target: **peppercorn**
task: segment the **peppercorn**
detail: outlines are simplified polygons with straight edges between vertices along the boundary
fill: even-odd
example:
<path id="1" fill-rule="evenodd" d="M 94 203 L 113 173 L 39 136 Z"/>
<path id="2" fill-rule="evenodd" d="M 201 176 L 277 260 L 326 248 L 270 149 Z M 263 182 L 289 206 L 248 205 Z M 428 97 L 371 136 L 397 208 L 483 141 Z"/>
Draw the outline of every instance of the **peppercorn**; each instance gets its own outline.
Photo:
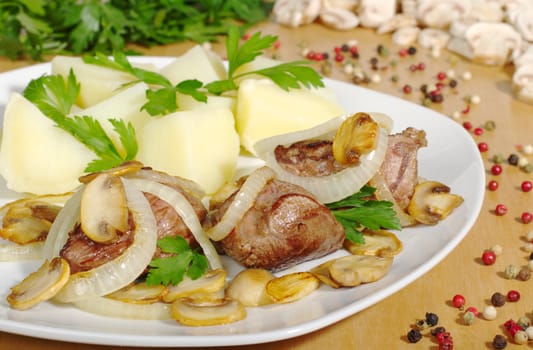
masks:
<path id="1" fill-rule="evenodd" d="M 514 340 L 517 344 L 521 345 L 527 343 L 527 342 L 529 339 L 529 338 L 526 332 L 522 330 L 520 330 L 516 332 L 514 336 Z"/>
<path id="2" fill-rule="evenodd" d="M 426 312 L 425 316 L 425 320 L 427 324 L 431 327 L 432 327 L 438 324 L 439 317 L 435 314 L 430 312 Z"/>
<path id="3" fill-rule="evenodd" d="M 453 88 L 457 87 L 458 83 L 457 80 L 453 79 L 452 78 L 449 82 L 449 86 L 452 88 Z"/>
<path id="4" fill-rule="evenodd" d="M 492 345 L 494 349 L 499 350 L 505 349 L 507 345 L 507 343 L 506 339 L 503 335 L 499 334 L 493 338 L 493 340 Z"/>
<path id="5" fill-rule="evenodd" d="M 533 164 L 528 163 L 528 164 L 525 165 L 520 169 L 526 173 L 530 173 L 533 172 Z"/>
<path id="6" fill-rule="evenodd" d="M 492 157 L 492 161 L 497 164 L 503 163 L 504 159 L 504 156 L 501 154 L 497 154 Z"/>
<path id="7" fill-rule="evenodd" d="M 476 316 L 475 316 L 474 312 L 470 311 L 466 311 L 463 316 L 463 320 L 466 325 L 472 325 L 475 320 Z"/>
<path id="8" fill-rule="evenodd" d="M 411 329 L 407 334 L 407 338 L 410 343 L 417 343 L 422 337 L 422 336 L 421 332 L 417 329 Z"/>
<path id="9" fill-rule="evenodd" d="M 506 301 L 506 296 L 498 292 L 497 292 L 493 294 L 491 298 L 491 304 L 496 307 L 500 307 L 504 305 Z"/>
<path id="10" fill-rule="evenodd" d="M 506 278 L 509 279 L 513 279 L 517 277 L 519 270 L 515 265 L 511 264 L 505 268 L 505 269 L 504 273 Z"/>
<path id="11" fill-rule="evenodd" d="M 519 159 L 518 155 L 514 154 L 510 154 L 507 160 L 510 165 L 516 166 L 518 163 Z"/>
<path id="12" fill-rule="evenodd" d="M 496 126 L 495 122 L 491 120 L 487 121 L 486 121 L 484 125 L 485 130 L 490 131 L 491 131 L 495 130 Z"/>
<path id="13" fill-rule="evenodd" d="M 407 53 L 410 55 L 412 55 L 416 54 L 417 50 L 415 47 L 411 46 L 410 46 L 407 51 Z"/>
<path id="14" fill-rule="evenodd" d="M 434 336 L 437 336 L 438 334 L 446 332 L 446 331 L 445 327 L 441 326 L 437 326 L 439 327 L 436 327 L 431 330 L 431 334 Z"/>
<path id="15" fill-rule="evenodd" d="M 527 267 L 522 267 L 519 272 L 517 276 L 517 279 L 524 281 L 526 281 L 530 279 L 531 275 L 531 273 Z"/>
<path id="16" fill-rule="evenodd" d="M 531 326 L 531 320 L 530 318 L 526 316 L 523 316 L 519 318 L 516 323 L 524 330 Z"/>
<path id="17" fill-rule="evenodd" d="M 529 257 L 529 260 L 533 260 L 533 253 L 531 253 Z"/>

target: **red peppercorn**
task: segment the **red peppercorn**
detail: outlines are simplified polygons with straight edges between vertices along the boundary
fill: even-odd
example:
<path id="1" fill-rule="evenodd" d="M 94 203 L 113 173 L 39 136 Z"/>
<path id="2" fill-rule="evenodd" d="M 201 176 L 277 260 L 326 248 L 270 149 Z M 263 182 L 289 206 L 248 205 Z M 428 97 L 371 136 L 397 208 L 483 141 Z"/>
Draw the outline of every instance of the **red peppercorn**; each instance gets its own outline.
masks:
<path id="1" fill-rule="evenodd" d="M 425 64 L 421 62 L 421 64 L 420 62 L 417 66 L 418 70 L 424 70 L 425 68 Z"/>
<path id="2" fill-rule="evenodd" d="M 412 87 L 408 84 L 407 84 L 403 86 L 403 92 L 406 94 L 408 94 L 412 92 Z"/>
<path id="3" fill-rule="evenodd" d="M 444 80 L 446 77 L 446 73 L 444 72 L 439 72 L 437 75 L 437 79 L 440 80 Z"/>
<path id="4" fill-rule="evenodd" d="M 503 169 L 501 165 L 500 164 L 496 164 L 491 167 L 491 174 L 494 175 L 500 175 L 502 173 Z"/>
<path id="5" fill-rule="evenodd" d="M 281 43 L 280 41 L 276 41 L 273 46 L 275 50 L 276 49 L 279 49 L 280 45 L 281 47 Z"/>
<path id="6" fill-rule="evenodd" d="M 484 142 L 480 142 L 478 145 L 478 148 L 480 152 L 487 152 L 489 147 L 488 148 L 488 144 Z"/>
<path id="7" fill-rule="evenodd" d="M 467 105 L 464 110 L 461 111 L 462 114 L 468 114 L 470 111 L 470 105 Z"/>
<path id="8" fill-rule="evenodd" d="M 310 51 L 306 54 L 306 58 L 310 60 L 315 60 L 316 56 L 316 53 L 314 51 Z"/>
<path id="9" fill-rule="evenodd" d="M 523 192 L 527 192 L 531 191 L 533 187 L 533 183 L 531 181 L 527 180 L 526 180 L 521 183 L 521 189 Z"/>
<path id="10" fill-rule="evenodd" d="M 482 260 L 485 265 L 492 265 L 495 263 L 496 259 L 496 254 L 491 250 L 485 250 L 482 255 Z"/>
<path id="11" fill-rule="evenodd" d="M 342 48 L 338 46 L 334 47 L 334 53 L 335 53 L 337 54 L 342 52 Z"/>
<path id="12" fill-rule="evenodd" d="M 412 72 L 414 72 L 418 70 L 418 66 L 416 64 L 412 64 L 409 66 L 409 70 Z"/>
<path id="13" fill-rule="evenodd" d="M 532 214 L 529 212 L 523 212 L 521 215 L 521 219 L 524 224 L 529 224 L 532 220 L 533 222 L 533 214 Z"/>
<path id="14" fill-rule="evenodd" d="M 520 298 L 520 293 L 516 290 L 510 290 L 509 292 L 508 290 L 507 297 L 508 301 L 513 302 L 515 302 L 519 300 Z"/>
<path id="15" fill-rule="evenodd" d="M 338 62 L 342 62 L 344 59 L 344 55 L 343 55 L 339 53 L 335 55 L 335 61 Z"/>
<path id="16" fill-rule="evenodd" d="M 474 134 L 478 136 L 479 136 L 483 134 L 483 128 L 479 127 L 476 127 L 474 130 Z"/>
<path id="17" fill-rule="evenodd" d="M 446 340 L 448 339 L 452 339 L 450 332 L 440 332 L 442 333 L 438 333 L 436 337 L 437 338 L 437 342 L 440 344 Z"/>
<path id="18" fill-rule="evenodd" d="M 399 55 L 400 57 L 404 57 L 408 55 L 408 50 L 404 48 L 402 48 L 401 50 L 400 48 Z"/>
<path id="19" fill-rule="evenodd" d="M 467 130 L 471 130 L 473 126 L 472 125 L 470 122 L 466 121 L 464 122 L 463 123 L 463 127 Z"/>
<path id="20" fill-rule="evenodd" d="M 506 214 L 508 210 L 506 206 L 503 204 L 498 204 L 495 209 L 495 214 L 499 216 L 502 216 Z"/>
<path id="21" fill-rule="evenodd" d="M 441 350 L 453 350 L 453 340 L 450 338 L 446 339 L 444 339 L 439 345 L 438 349 Z"/>
<path id="22" fill-rule="evenodd" d="M 466 311 L 467 312 L 472 312 L 474 315 L 475 316 L 477 317 L 478 316 L 478 312 L 477 308 L 476 308 L 472 306 L 471 306 L 467 308 Z"/>
<path id="23" fill-rule="evenodd" d="M 452 298 L 452 302 L 454 306 L 454 307 L 459 308 L 463 308 L 465 304 L 466 300 L 465 300 L 464 296 L 460 295 L 461 294 L 457 294 Z"/>
<path id="24" fill-rule="evenodd" d="M 497 181 L 493 180 L 489 181 L 488 185 L 488 189 L 491 191 L 496 191 L 498 189 L 499 185 Z"/>

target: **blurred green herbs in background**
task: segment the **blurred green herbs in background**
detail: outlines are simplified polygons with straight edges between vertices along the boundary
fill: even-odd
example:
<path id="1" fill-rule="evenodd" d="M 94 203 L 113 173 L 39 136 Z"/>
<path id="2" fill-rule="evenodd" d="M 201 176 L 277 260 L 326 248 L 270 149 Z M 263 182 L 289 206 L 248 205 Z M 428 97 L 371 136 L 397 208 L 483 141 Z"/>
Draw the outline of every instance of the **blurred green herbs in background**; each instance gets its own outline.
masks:
<path id="1" fill-rule="evenodd" d="M 229 27 L 237 22 L 243 32 L 251 26 L 268 18 L 273 5 L 272 1 L 256 0 L 200 0 L 194 1 L 180 0 L 75 0 L 0 0 L 0 56 L 6 56 L 13 60 L 27 58 L 41 61 L 46 54 L 79 54 L 97 51 L 107 53 L 124 49 L 126 44 L 131 43 L 148 47 L 157 45 L 189 40 L 199 43 L 216 40 L 219 36 L 227 34 Z"/>

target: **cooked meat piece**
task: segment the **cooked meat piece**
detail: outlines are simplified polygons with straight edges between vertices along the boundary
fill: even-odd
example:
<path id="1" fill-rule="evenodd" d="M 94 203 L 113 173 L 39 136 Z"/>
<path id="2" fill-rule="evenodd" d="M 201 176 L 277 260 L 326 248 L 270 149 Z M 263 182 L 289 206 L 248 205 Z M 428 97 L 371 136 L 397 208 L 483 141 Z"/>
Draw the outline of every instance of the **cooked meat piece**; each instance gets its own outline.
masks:
<path id="1" fill-rule="evenodd" d="M 133 242 L 133 223 L 130 219 L 130 229 L 125 233 L 119 235 L 117 240 L 110 244 L 97 243 L 88 238 L 82 230 L 79 224 L 76 225 L 72 232 L 70 232 L 67 242 L 60 251 L 60 256 L 68 261 L 70 268 L 72 274 L 79 272 L 86 271 L 104 264 L 112 260 L 121 255 L 124 250 Z"/>
<path id="2" fill-rule="evenodd" d="M 265 187 L 258 196 L 253 207 L 247 211 L 239 223 L 228 236 L 220 242 L 223 251 L 244 266 L 250 268 L 262 268 L 274 271 L 284 269 L 299 263 L 323 256 L 337 250 L 342 246 L 345 236 L 343 227 L 336 220 L 330 211 L 307 191 L 300 187 L 280 180 L 272 180 Z M 232 195 L 214 214 L 215 222 L 220 219 L 233 199 Z"/>
<path id="3" fill-rule="evenodd" d="M 104 264 L 112 260 L 121 255 L 124 250 L 133 242 L 133 236 L 132 232 L 134 225 L 130 214 L 130 229 L 118 237 L 117 241 L 107 244 L 97 243 L 91 240 L 84 234 L 79 224 L 70 234 L 67 242 L 60 252 L 60 256 L 66 259 L 69 263 L 72 273 L 86 271 Z M 162 238 L 166 236 L 174 236 L 179 235 L 185 238 L 192 247 L 197 244 L 191 232 L 176 211 L 165 202 L 155 196 L 145 193 L 156 219 L 158 231 L 158 238 Z M 207 211 L 200 200 L 184 191 L 175 187 L 179 191 L 188 199 L 198 216 L 200 221 L 204 220 Z M 168 255 L 157 248 L 154 256 L 159 257 Z"/>
<path id="4" fill-rule="evenodd" d="M 303 140 L 286 147 L 281 145 L 275 148 L 274 153 L 277 161 L 282 168 L 298 176 L 327 176 L 346 168 L 336 161 L 333 155 L 332 146 L 332 141 L 324 140 Z"/>
<path id="5" fill-rule="evenodd" d="M 418 182 L 418 166 L 417 153 L 419 148 L 427 146 L 426 135 L 424 131 L 410 127 L 399 133 L 388 136 L 388 144 L 385 158 L 380 168 L 379 172 L 382 174 L 387 185 L 398 205 L 403 209 L 407 207 L 414 192 L 414 188 Z"/>

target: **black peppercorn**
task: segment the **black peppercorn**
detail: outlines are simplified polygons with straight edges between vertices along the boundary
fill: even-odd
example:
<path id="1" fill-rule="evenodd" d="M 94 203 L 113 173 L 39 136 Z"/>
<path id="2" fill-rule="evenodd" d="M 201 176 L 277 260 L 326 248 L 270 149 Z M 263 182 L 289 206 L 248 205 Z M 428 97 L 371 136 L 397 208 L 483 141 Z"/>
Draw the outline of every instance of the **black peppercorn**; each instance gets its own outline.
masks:
<path id="1" fill-rule="evenodd" d="M 341 46 L 341 50 L 344 52 L 350 51 L 348 50 L 350 49 L 348 44 L 344 44 Z"/>
<path id="2" fill-rule="evenodd" d="M 422 337 L 422 336 L 421 332 L 417 329 L 411 329 L 407 334 L 407 338 L 410 343 L 417 343 Z"/>
<path id="3" fill-rule="evenodd" d="M 506 296 L 498 292 L 497 292 L 493 294 L 491 298 L 491 304 L 496 307 L 500 307 L 504 305 L 506 301 Z"/>
<path id="4" fill-rule="evenodd" d="M 533 260 L 533 251 L 531 254 L 530 252 L 529 260 Z"/>
<path id="5" fill-rule="evenodd" d="M 504 336 L 499 334 L 493 338 L 492 347 L 493 345 L 494 349 L 500 350 L 505 349 L 506 345 L 507 347 L 507 342 Z"/>
<path id="6" fill-rule="evenodd" d="M 437 336 L 438 334 L 446 332 L 446 331 L 445 327 L 439 326 L 437 327 L 436 327 L 431 330 L 431 334 L 434 336 Z"/>
<path id="7" fill-rule="evenodd" d="M 437 325 L 439 319 L 437 315 L 433 313 L 427 312 L 426 311 L 425 317 L 426 323 L 431 327 Z"/>
<path id="8" fill-rule="evenodd" d="M 416 54 L 417 50 L 415 47 L 411 46 L 412 47 L 409 47 L 407 52 L 408 52 L 409 55 L 412 55 Z"/>
<path id="9" fill-rule="evenodd" d="M 449 82 L 449 86 L 452 88 L 453 88 L 457 87 L 458 83 L 457 80 L 453 79 L 452 78 Z"/>
<path id="10" fill-rule="evenodd" d="M 516 166 L 518 163 L 519 159 L 518 155 L 514 154 L 510 154 L 508 158 L 508 164 Z"/>

